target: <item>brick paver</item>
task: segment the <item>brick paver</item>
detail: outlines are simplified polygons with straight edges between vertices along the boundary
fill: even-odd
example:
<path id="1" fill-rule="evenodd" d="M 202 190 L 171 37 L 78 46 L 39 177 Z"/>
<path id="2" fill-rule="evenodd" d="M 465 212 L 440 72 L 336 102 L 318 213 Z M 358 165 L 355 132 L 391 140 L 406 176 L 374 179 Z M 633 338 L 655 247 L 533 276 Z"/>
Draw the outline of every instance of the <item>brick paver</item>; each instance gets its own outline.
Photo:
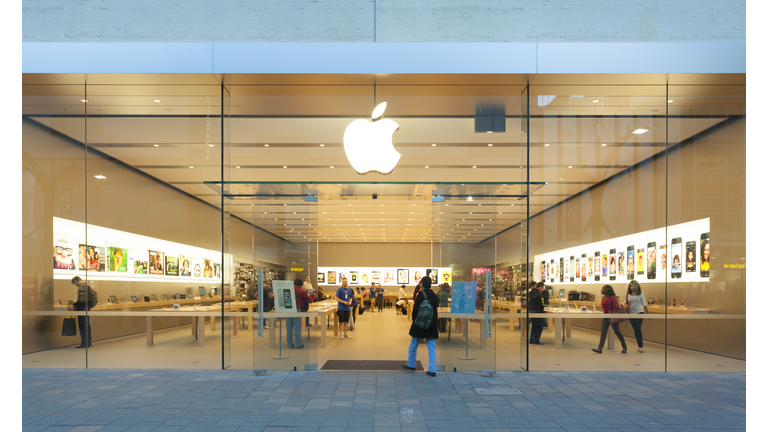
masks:
<path id="1" fill-rule="evenodd" d="M 746 430 L 746 374 L 655 373 L 499 372 L 495 378 L 466 373 L 439 373 L 435 379 L 423 373 L 397 372 L 299 372 L 254 376 L 250 371 L 150 370 L 97 370 L 23 369 L 23 431 L 183 431 L 232 430 L 291 432 L 393 431 L 412 432 L 481 430 L 486 431 L 659 431 Z M 518 388 L 523 395 L 499 396 L 479 396 L 474 388 Z"/>

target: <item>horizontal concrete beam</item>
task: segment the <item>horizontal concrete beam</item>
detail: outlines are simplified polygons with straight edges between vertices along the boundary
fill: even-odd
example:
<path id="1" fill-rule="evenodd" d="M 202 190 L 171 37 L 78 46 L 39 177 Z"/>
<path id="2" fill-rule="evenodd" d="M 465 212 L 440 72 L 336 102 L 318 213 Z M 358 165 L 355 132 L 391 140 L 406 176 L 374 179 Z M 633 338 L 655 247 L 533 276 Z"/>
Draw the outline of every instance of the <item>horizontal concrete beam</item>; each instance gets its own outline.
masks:
<path id="1" fill-rule="evenodd" d="M 27 42 L 23 44 L 22 73 L 148 73 L 285 74 L 371 74 L 375 73 L 444 74 L 558 74 L 567 73 L 590 74 L 656 73 L 746 73 L 746 42 L 625 42 L 587 43 L 576 42 L 558 43 L 266 43 L 67 43 Z"/>

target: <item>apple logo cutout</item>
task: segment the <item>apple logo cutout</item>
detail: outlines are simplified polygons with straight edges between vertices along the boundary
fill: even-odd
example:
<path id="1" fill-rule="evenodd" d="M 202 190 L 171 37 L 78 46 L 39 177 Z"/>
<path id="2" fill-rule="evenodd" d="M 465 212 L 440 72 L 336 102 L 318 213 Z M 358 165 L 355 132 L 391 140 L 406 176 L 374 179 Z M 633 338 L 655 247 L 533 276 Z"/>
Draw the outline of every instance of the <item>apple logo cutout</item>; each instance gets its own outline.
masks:
<path id="1" fill-rule="evenodd" d="M 343 143 L 346 154 L 350 163 L 357 173 L 364 174 L 374 171 L 384 174 L 390 174 L 397 164 L 401 156 L 394 148 L 392 141 L 392 136 L 399 128 L 399 124 L 392 120 L 386 119 L 381 119 L 386 109 L 387 103 L 383 102 L 375 107 L 371 116 L 372 121 L 358 119 L 349 124 L 344 133 Z"/>

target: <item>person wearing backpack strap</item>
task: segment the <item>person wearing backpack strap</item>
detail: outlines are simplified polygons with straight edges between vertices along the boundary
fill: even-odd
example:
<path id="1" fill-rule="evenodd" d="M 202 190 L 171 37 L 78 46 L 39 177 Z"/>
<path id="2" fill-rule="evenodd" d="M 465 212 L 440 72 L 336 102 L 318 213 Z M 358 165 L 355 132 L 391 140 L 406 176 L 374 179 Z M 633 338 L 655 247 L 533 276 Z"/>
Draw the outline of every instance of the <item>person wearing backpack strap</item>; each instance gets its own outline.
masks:
<path id="1" fill-rule="evenodd" d="M 76 276 L 71 280 L 71 284 L 78 288 L 77 300 L 74 304 L 68 307 L 69 310 L 84 311 L 90 310 L 98 303 L 97 296 L 97 292 L 87 285 L 80 277 Z M 86 348 L 91 347 L 92 337 L 90 321 L 88 316 L 78 316 L 77 319 L 81 340 L 81 344 L 75 348 Z"/>
<path id="2" fill-rule="evenodd" d="M 429 361 L 427 374 L 433 377 L 436 376 L 436 339 L 439 338 L 438 325 L 438 314 L 439 300 L 436 294 L 431 289 L 431 278 L 427 276 L 422 278 L 418 286 L 418 293 L 414 299 L 414 306 L 412 315 L 413 319 L 409 334 L 412 338 L 409 347 L 409 352 L 407 365 L 402 365 L 403 368 L 410 370 L 415 370 L 416 364 L 416 355 L 418 346 L 421 339 L 425 339 L 428 350 Z"/>

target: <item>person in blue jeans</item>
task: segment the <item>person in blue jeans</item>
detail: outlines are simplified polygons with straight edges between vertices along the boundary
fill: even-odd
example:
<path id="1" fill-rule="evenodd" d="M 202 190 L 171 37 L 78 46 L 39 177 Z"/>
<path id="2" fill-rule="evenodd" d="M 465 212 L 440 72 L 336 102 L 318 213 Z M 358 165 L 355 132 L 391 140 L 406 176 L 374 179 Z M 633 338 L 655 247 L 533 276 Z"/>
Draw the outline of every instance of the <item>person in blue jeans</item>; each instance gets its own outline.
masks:
<path id="1" fill-rule="evenodd" d="M 295 318 L 285 318 L 286 325 L 287 341 L 288 348 L 295 348 L 299 349 L 304 347 L 302 340 L 302 333 L 301 320 L 300 316 Z M 307 293 L 302 288 L 303 281 L 297 278 L 294 282 L 294 291 L 297 311 L 302 312 L 308 310 L 309 298 Z"/>
<path id="2" fill-rule="evenodd" d="M 431 289 L 431 277 L 425 276 L 421 280 L 418 286 L 419 291 L 414 300 L 414 306 L 412 315 L 413 319 L 409 334 L 412 338 L 409 345 L 407 365 L 402 365 L 403 368 L 410 370 L 415 370 L 417 349 L 421 340 L 425 338 L 428 351 L 428 356 L 429 360 L 427 374 L 433 377 L 436 377 L 436 339 L 439 338 L 438 317 L 438 312 L 439 300 L 437 296 Z M 424 330 L 416 325 L 415 321 L 419 313 L 419 309 L 423 301 L 429 302 L 433 310 L 433 314 L 431 326 L 428 330 Z"/>
<path id="3" fill-rule="evenodd" d="M 370 302 L 375 302 L 376 296 L 376 292 L 377 292 L 375 283 L 372 283 L 372 284 L 369 290 L 369 294 Z M 375 312 L 373 307 L 370 307 L 370 312 Z"/>
<path id="4" fill-rule="evenodd" d="M 376 290 L 376 299 L 378 311 L 381 312 L 383 311 L 383 306 L 384 302 L 383 299 L 383 295 L 385 291 L 381 286 L 380 283 Z"/>

